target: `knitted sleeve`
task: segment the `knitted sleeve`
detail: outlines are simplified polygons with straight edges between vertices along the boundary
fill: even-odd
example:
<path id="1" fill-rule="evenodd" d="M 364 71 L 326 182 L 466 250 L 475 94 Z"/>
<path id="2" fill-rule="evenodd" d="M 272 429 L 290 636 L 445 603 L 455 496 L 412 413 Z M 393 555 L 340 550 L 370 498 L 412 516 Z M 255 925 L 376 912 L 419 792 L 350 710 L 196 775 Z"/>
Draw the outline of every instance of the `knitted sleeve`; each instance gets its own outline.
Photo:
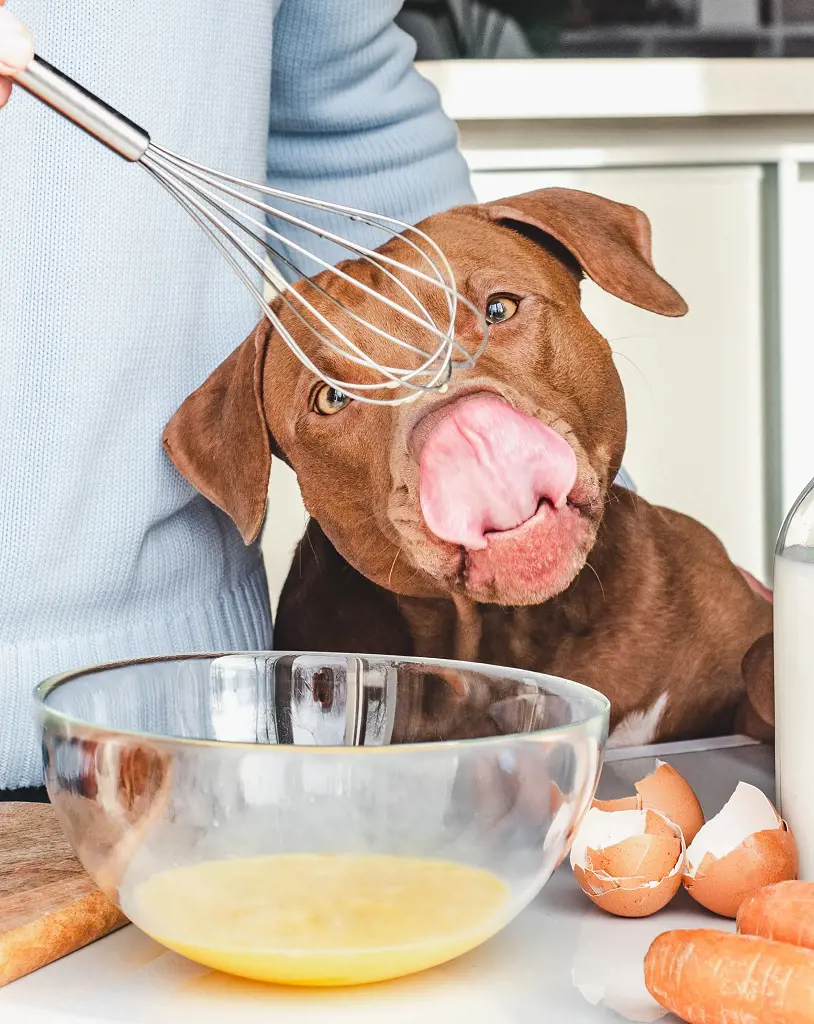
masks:
<path id="1" fill-rule="evenodd" d="M 474 200 L 466 164 L 458 149 L 456 127 L 442 111 L 437 91 L 414 69 L 415 42 L 393 23 L 402 3 L 398 0 L 282 0 L 275 22 L 268 158 L 268 183 L 280 188 L 381 213 L 413 224 L 432 213 Z M 361 225 L 332 221 L 328 226 L 374 248 L 386 238 Z M 285 228 L 299 241 L 332 262 L 348 255 L 332 244 Z M 317 268 L 307 264 L 299 269 L 311 273 Z"/>

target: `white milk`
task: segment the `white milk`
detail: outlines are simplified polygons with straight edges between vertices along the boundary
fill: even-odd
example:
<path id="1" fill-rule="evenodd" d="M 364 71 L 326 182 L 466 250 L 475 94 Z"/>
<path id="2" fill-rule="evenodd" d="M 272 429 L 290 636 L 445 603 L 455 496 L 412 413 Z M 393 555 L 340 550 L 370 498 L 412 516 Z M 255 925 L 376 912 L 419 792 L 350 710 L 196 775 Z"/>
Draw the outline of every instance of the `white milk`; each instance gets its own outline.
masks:
<path id="1" fill-rule="evenodd" d="M 780 811 L 797 839 L 800 856 L 800 877 L 814 882 L 814 549 L 795 546 L 788 548 L 774 560 L 774 633 L 777 791 Z"/>

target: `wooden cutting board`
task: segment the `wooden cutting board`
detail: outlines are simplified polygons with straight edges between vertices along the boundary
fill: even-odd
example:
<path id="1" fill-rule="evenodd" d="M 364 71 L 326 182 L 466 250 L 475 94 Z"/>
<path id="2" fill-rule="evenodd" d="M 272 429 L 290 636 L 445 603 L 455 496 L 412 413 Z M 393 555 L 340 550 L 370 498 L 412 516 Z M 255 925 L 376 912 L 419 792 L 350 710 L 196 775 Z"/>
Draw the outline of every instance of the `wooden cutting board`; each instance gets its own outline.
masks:
<path id="1" fill-rule="evenodd" d="M 0 803 L 0 986 L 7 984 L 90 943 L 127 923 L 126 918 L 96 887 L 72 852 L 51 806 L 46 803 Z"/>

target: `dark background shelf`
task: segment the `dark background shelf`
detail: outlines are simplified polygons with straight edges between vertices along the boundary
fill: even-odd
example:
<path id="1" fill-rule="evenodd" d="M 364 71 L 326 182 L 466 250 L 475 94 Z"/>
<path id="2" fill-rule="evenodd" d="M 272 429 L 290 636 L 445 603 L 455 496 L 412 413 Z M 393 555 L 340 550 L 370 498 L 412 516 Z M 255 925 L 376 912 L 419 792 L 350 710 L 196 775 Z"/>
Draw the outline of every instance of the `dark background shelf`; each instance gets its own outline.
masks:
<path id="1" fill-rule="evenodd" d="M 704 57 L 814 57 L 814 0 L 541 0 L 407 0 L 398 21 L 417 41 L 419 60 L 617 57 L 621 58 Z"/>

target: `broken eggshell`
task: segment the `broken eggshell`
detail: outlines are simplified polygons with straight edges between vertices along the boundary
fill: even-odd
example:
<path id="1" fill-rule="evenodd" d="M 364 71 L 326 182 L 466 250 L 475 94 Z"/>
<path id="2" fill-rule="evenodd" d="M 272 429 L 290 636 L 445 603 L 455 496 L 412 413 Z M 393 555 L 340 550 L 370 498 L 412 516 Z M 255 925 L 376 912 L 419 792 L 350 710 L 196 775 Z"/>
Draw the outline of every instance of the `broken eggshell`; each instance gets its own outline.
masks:
<path id="1" fill-rule="evenodd" d="M 798 856 L 794 837 L 767 797 L 755 787 L 741 782 L 723 809 L 700 830 L 688 848 L 683 883 L 690 895 L 705 908 L 724 917 L 735 918 L 742 902 L 755 891 L 773 883 L 797 878 Z"/>
<path id="2" fill-rule="evenodd" d="M 594 807 L 587 814 L 580 827 L 571 850 L 571 865 L 578 883 L 585 893 L 599 908 L 617 916 L 634 918 L 648 916 L 663 908 L 673 897 L 680 887 L 685 861 L 686 848 L 680 828 L 658 811 L 634 809 L 607 811 Z"/>
<path id="3" fill-rule="evenodd" d="M 697 797 L 690 785 L 677 770 L 665 762 L 657 761 L 656 771 L 635 783 L 636 795 L 621 799 L 605 801 L 594 801 L 594 806 L 605 811 L 636 810 L 649 809 L 659 812 L 678 825 L 683 834 L 685 843 L 689 845 L 704 824 L 704 815 Z"/>

